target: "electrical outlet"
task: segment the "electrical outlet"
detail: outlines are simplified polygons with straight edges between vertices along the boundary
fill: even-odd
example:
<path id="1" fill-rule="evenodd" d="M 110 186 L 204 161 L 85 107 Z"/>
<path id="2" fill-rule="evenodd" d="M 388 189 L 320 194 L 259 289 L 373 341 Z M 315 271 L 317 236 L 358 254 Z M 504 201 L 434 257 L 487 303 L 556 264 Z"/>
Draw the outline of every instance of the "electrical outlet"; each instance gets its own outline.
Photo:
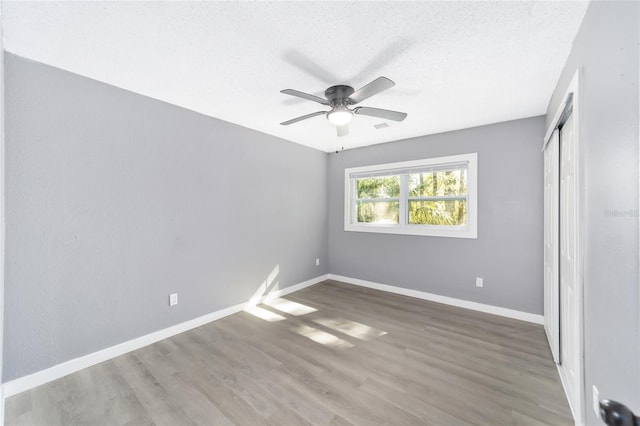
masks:
<path id="1" fill-rule="evenodd" d="M 177 305 L 178 303 L 178 294 L 176 293 L 174 293 L 169 295 L 169 305 L 172 306 Z"/>
<path id="2" fill-rule="evenodd" d="M 597 417 L 600 418 L 599 396 L 599 391 L 595 385 L 593 385 L 592 390 L 592 397 L 593 409 Z"/>
<path id="3" fill-rule="evenodd" d="M 482 288 L 483 286 L 483 278 L 479 277 L 477 277 L 476 280 L 476 287 L 478 287 Z"/>
<path id="4" fill-rule="evenodd" d="M 316 266 L 319 266 L 320 262 L 320 259 L 318 258 L 316 258 Z"/>

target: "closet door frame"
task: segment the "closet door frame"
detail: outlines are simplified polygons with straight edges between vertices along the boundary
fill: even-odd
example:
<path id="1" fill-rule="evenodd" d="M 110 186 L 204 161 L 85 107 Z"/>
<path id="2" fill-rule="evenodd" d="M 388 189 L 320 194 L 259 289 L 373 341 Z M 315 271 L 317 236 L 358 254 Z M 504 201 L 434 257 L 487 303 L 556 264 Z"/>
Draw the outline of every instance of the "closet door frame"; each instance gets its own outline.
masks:
<path id="1" fill-rule="evenodd" d="M 576 425 L 584 425 L 585 413 L 585 402 L 584 341 L 584 225 L 584 188 L 583 153 L 581 147 L 581 142 L 583 138 L 581 126 L 582 118 L 582 112 L 580 106 L 580 97 L 582 76 L 582 69 L 578 69 L 574 75 L 564 94 L 544 137 L 542 149 L 543 154 L 566 119 L 568 112 L 572 113 L 574 122 L 576 143 L 575 153 L 577 164 L 575 174 L 575 200 L 577 212 L 575 216 L 576 226 L 576 238 L 575 242 L 576 252 L 576 296 L 578 303 L 575 319 L 564 319 L 564 321 L 575 321 L 578 338 L 578 350 L 577 383 L 570 383 L 562 363 L 562 337 L 559 332 L 563 314 L 560 309 L 557 317 L 557 324 L 547 324 L 547 319 L 554 317 L 545 312 L 545 333 L 550 326 L 557 331 L 556 336 L 548 335 L 552 349 L 556 343 L 559 348 L 556 364 Z M 559 213 L 556 217 L 558 221 L 554 227 L 558 235 L 556 242 L 560 242 L 559 233 Z M 559 278 L 559 261 L 558 268 L 552 273 Z M 562 303 L 561 294 L 559 294 L 558 301 Z M 559 172 L 560 157 L 558 158 L 558 172 Z M 570 389 L 576 389 L 578 392 L 571 392 Z M 545 292 L 549 286 L 546 282 Z M 549 295 L 545 294 L 545 302 Z M 558 175 L 558 189 L 560 184 Z M 545 204 L 548 202 L 545 196 Z M 549 207 L 545 205 L 545 211 Z M 551 340 L 555 338 L 557 342 Z"/>

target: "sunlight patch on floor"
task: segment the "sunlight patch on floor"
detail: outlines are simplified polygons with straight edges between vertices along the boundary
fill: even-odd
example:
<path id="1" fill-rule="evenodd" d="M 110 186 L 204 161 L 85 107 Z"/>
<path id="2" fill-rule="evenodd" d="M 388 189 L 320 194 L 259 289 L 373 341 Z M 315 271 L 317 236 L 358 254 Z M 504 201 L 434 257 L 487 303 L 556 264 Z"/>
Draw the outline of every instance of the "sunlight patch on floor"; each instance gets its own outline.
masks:
<path id="1" fill-rule="evenodd" d="M 350 348 L 354 346 L 350 343 L 337 337 L 332 334 L 304 325 L 302 325 L 294 329 L 295 332 L 311 340 L 324 345 L 329 346 L 344 348 Z"/>
<path id="2" fill-rule="evenodd" d="M 250 306 L 246 308 L 245 307 L 244 311 L 259 318 L 269 322 L 274 322 L 281 321 L 287 318 L 283 316 L 263 308 L 256 306 Z"/>
<path id="3" fill-rule="evenodd" d="M 277 299 L 268 300 L 263 303 L 275 309 L 295 316 L 299 316 L 318 311 L 314 308 L 310 307 L 306 305 L 295 302 L 282 298 L 275 298 Z"/>
<path id="4" fill-rule="evenodd" d="M 362 340 L 368 340 L 385 335 L 387 332 L 356 322 L 344 319 L 334 319 L 323 318 L 319 319 L 314 319 L 313 321 L 326 327 L 331 329 Z"/>

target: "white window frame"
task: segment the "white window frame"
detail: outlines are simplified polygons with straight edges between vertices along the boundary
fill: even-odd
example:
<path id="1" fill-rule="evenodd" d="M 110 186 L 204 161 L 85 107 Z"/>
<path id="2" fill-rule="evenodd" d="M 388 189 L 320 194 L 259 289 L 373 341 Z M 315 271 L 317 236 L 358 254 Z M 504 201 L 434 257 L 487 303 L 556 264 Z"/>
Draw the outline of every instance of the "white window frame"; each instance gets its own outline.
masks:
<path id="1" fill-rule="evenodd" d="M 344 231 L 349 231 L 428 236 L 477 239 L 478 202 L 477 204 L 477 173 L 478 157 L 477 153 L 465 154 L 408 161 L 357 167 L 345 169 Z M 394 171 L 411 168 L 430 167 L 440 168 L 449 165 L 459 165 L 464 162 L 467 167 L 467 224 L 462 226 L 446 225 L 418 225 L 408 224 L 407 212 L 408 204 L 408 173 L 400 174 L 400 203 L 399 208 L 400 224 L 390 224 L 354 223 L 356 211 L 355 204 L 356 195 L 355 180 L 351 175 L 370 173 L 377 173 L 389 171 L 389 175 L 393 175 Z"/>

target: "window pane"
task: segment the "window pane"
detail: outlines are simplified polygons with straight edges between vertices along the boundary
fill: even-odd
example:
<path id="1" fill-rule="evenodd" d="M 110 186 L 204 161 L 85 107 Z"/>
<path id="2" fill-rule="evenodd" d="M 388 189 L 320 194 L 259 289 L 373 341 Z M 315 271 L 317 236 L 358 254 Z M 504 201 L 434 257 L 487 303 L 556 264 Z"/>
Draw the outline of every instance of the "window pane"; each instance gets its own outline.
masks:
<path id="1" fill-rule="evenodd" d="M 384 176 L 380 177 L 357 179 L 357 198 L 398 198 L 400 191 L 400 181 L 399 176 Z"/>
<path id="2" fill-rule="evenodd" d="M 357 204 L 357 223 L 363 223 L 388 224 L 399 224 L 399 201 L 392 201 L 390 202 L 366 202 Z"/>
<path id="3" fill-rule="evenodd" d="M 453 225 L 455 226 L 466 225 L 467 221 L 467 200 L 448 200 L 446 201 L 409 201 L 409 224 L 442 225 Z"/>
<path id="4" fill-rule="evenodd" d="M 441 171 L 436 171 L 424 173 L 409 174 L 409 197 L 428 197 L 458 195 L 467 195 L 467 169 L 457 169 L 459 170 Z"/>

